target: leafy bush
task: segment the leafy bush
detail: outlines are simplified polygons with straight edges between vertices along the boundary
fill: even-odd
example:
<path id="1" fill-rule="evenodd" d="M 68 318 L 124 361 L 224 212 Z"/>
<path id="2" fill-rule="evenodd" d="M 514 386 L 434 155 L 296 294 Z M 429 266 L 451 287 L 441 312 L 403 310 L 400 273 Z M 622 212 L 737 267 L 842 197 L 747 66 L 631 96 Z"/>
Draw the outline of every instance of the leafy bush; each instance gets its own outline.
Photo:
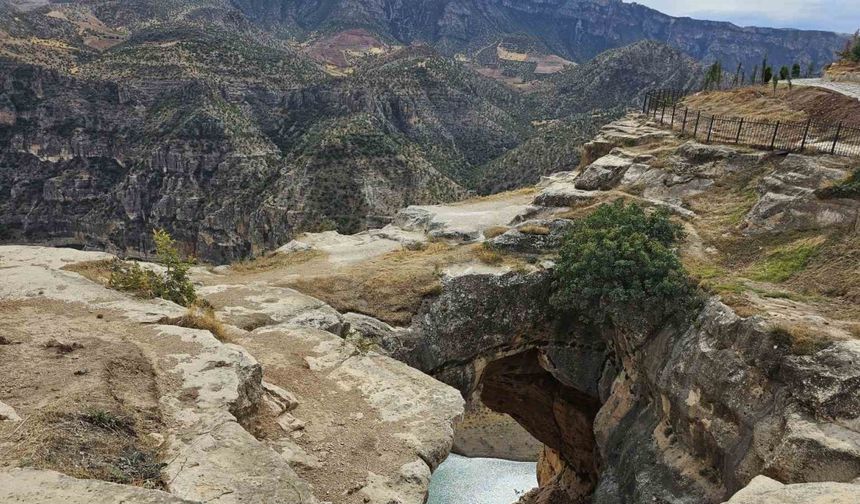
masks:
<path id="1" fill-rule="evenodd" d="M 670 221 L 667 211 L 660 209 L 649 214 L 636 204 L 627 205 L 620 200 L 610 205 L 604 204 L 586 218 L 577 221 L 562 246 L 556 272 L 554 304 L 563 309 L 572 309 L 582 319 L 600 324 L 609 323 L 628 325 L 645 320 L 656 322 L 672 316 L 688 313 L 697 297 L 692 283 L 687 277 L 674 248 L 684 235 L 680 226 Z"/>
<path id="2" fill-rule="evenodd" d="M 158 297 L 172 301 L 183 306 L 190 306 L 197 298 L 196 293 L 188 274 L 192 262 L 182 259 L 172 237 L 165 230 L 153 230 L 153 237 L 156 247 L 157 260 L 165 267 L 165 271 L 161 273 L 141 267 L 135 260 L 130 263 L 117 259 L 111 266 L 111 273 L 109 281 L 109 286 L 118 290 L 133 292 L 146 297 Z"/>

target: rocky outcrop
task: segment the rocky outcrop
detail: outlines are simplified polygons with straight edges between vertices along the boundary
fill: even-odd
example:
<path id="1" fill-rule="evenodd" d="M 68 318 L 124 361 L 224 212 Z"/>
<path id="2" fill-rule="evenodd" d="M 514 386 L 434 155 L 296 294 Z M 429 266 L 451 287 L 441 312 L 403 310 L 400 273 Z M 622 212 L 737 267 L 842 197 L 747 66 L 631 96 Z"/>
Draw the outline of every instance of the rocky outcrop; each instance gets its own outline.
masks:
<path id="1" fill-rule="evenodd" d="M 860 437 L 856 425 L 860 414 L 855 396 L 860 348 L 855 339 L 835 340 L 801 354 L 763 317 L 741 317 L 717 298 L 709 299 L 692 323 L 665 323 L 651 329 L 596 327 L 572 318 L 549 303 L 553 287 L 552 262 L 542 261 L 539 271 L 474 274 L 445 277 L 441 295 L 422 308 L 409 330 L 398 333 L 402 345 L 393 355 L 459 389 L 464 396 L 512 417 L 545 446 L 539 461 L 539 488 L 523 499 L 523 503 L 576 502 L 588 495 L 597 504 L 666 502 L 676 504 L 721 503 L 763 474 L 788 485 L 781 495 L 814 495 L 829 486 L 856 499 L 860 492 L 851 482 L 860 476 Z M 668 208 L 695 225 L 700 218 L 686 206 L 690 200 L 734 179 L 758 174 L 810 186 L 802 191 L 814 212 L 828 212 L 830 201 L 816 206 L 812 192 L 827 180 L 844 179 L 846 162 L 823 157 L 788 156 L 774 159 L 758 152 L 677 140 L 663 135 L 640 121 L 628 120 L 607 126 L 590 149 L 601 154 L 580 172 L 558 174 L 543 181 L 533 202 L 521 215 L 551 215 L 555 206 L 578 208 L 621 197 Z M 528 238 L 515 228 L 488 240 L 487 245 L 528 253 L 551 250 L 552 220 L 540 221 L 547 233 Z M 578 188 L 575 181 L 611 170 L 611 181 L 593 191 Z M 856 202 L 845 202 L 847 208 L 856 213 Z M 571 224 L 558 218 L 560 229 Z M 652 139 L 636 139 L 640 131 Z M 755 206 L 746 219 L 757 215 Z M 652 142 L 661 149 L 646 148 Z"/>
<path id="2" fill-rule="evenodd" d="M 129 411 L 98 413 L 108 419 L 136 416 L 148 396 L 164 416 L 158 432 L 134 431 L 136 438 L 154 440 L 163 464 L 155 474 L 167 493 L 98 481 L 86 481 L 44 470 L 0 470 L 0 500 L 36 502 L 81 502 L 90 492 L 134 503 L 188 502 L 313 504 L 319 502 L 420 504 L 424 501 L 431 472 L 447 455 L 453 443 L 453 424 L 463 412 L 463 400 L 455 390 L 395 360 L 355 346 L 343 339 L 356 316 L 343 316 L 324 303 L 289 289 L 263 285 L 218 284 L 219 275 L 202 269 L 197 273 L 208 282 L 200 291 L 225 323 L 217 338 L 211 331 L 171 325 L 183 317 L 185 309 L 167 301 L 138 299 L 106 288 L 62 267 L 112 258 L 107 254 L 22 246 L 0 247 L 5 280 L 0 288 L 0 322 L 16 329 L 13 344 L 1 354 L 3 380 L 11 394 L 0 425 L 0 463 L 45 466 L 77 475 L 74 467 L 19 459 L 19 449 L 33 440 L 11 438 L 21 426 L 41 426 L 45 395 L 60 389 L 73 402 L 52 406 L 52 415 L 84 415 L 98 407 L 98 390 L 119 397 Z M 34 361 L 57 334 L 72 358 L 52 358 L 59 388 L 21 396 L 22 366 Z M 153 387 L 122 394 L 142 378 L 126 378 L 127 369 L 150 369 Z M 92 445 L 86 464 L 99 459 L 102 445 Z M 116 366 L 119 361 L 123 366 L 103 374 L 100 366 Z M 365 320 L 358 329 L 372 326 Z"/>
<path id="3" fill-rule="evenodd" d="M 796 231 L 830 228 L 857 229 L 860 224 L 860 210 L 854 200 L 839 198 L 823 198 L 818 196 L 819 190 L 845 179 L 851 174 L 841 159 L 824 156 L 813 157 L 790 154 L 779 165 L 776 171 L 764 178 L 759 185 L 758 191 L 761 196 L 745 219 L 747 233 L 760 233 L 772 231 L 776 229 Z"/>
<path id="4" fill-rule="evenodd" d="M 642 334 L 580 326 L 548 306 L 549 274 L 482 275 L 450 279 L 440 297 L 419 318 L 409 345 L 398 356 L 460 389 L 467 397 L 476 392 L 489 407 L 510 414 L 560 458 L 543 493 L 564 492 L 569 500 L 594 492 L 594 503 L 666 501 L 676 503 L 721 502 L 760 473 L 788 482 L 851 481 L 860 475 L 860 439 L 852 425 L 860 414 L 849 393 L 856 385 L 860 348 L 856 342 L 836 343 L 812 356 L 793 356 L 759 320 L 741 319 L 719 301 L 711 300 L 690 328 L 669 326 L 655 332 Z"/>

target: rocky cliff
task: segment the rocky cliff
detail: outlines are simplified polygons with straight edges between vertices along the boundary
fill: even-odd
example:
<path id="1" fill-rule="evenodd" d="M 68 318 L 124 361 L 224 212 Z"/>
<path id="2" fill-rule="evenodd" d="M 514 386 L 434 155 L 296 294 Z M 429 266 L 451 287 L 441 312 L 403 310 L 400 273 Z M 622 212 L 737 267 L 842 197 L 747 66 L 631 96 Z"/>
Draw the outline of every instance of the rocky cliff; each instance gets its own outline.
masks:
<path id="1" fill-rule="evenodd" d="M 778 294 L 770 289 L 787 287 L 784 278 L 753 285 L 742 277 L 765 279 L 752 268 L 733 263 L 741 272 L 723 296 L 734 308 L 713 297 L 689 326 L 668 324 L 653 331 L 587 326 L 549 304 L 553 278 L 551 272 L 455 275 L 444 281 L 441 295 L 418 312 L 409 331 L 401 333 L 394 355 L 458 388 L 465 397 L 477 398 L 491 409 L 511 415 L 545 446 L 539 465 L 540 487 L 522 502 L 621 502 L 720 503 L 763 474 L 730 502 L 792 502 L 824 494 L 848 503 L 860 496 L 860 487 L 817 482 L 853 482 L 860 472 L 857 389 L 856 313 L 835 308 L 856 296 L 857 270 L 848 253 L 833 266 L 850 278 L 847 292 L 834 285 L 825 304 L 813 307 L 794 294 Z M 848 162 L 826 157 L 766 158 L 762 153 L 689 143 L 665 150 L 673 135 L 628 121 L 612 124 L 587 148 L 597 160 L 578 173 L 550 177 L 519 225 L 487 242 L 496 249 L 541 256 L 559 243 L 553 239 L 564 232 L 563 220 L 552 220 L 553 207 L 586 209 L 605 198 L 633 197 L 645 205 L 667 206 L 687 223 L 693 241 L 684 253 L 692 270 L 703 260 L 713 264 L 735 255 L 725 233 L 739 233 L 745 241 L 763 233 L 778 241 L 799 231 L 828 234 L 836 247 L 843 238 L 855 244 L 858 201 L 818 199 L 813 193 L 830 174 L 836 182 L 848 174 L 829 171 Z M 743 204 L 742 221 L 723 221 L 712 213 L 721 205 L 734 205 L 719 186 L 740 190 L 759 177 L 757 199 Z M 539 223 L 549 234 L 517 231 Z M 797 301 L 783 304 L 772 300 L 784 295 Z M 821 270 L 791 276 L 821 275 Z"/>

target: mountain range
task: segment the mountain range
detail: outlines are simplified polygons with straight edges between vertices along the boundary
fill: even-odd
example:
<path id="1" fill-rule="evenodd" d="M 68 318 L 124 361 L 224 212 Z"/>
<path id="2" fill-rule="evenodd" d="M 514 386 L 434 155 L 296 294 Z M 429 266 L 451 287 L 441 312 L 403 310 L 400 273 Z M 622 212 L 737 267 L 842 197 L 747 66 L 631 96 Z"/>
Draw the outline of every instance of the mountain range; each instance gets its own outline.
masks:
<path id="1" fill-rule="evenodd" d="M 672 18 L 641 6 L 618 1 L 518 2 L 486 1 L 266 0 L 79 0 L 55 3 L 38 0 L 2 0 L 0 12 L 0 240 L 105 249 L 136 256 L 151 248 L 151 229 L 167 228 L 193 254 L 215 263 L 236 260 L 279 245 L 300 231 L 328 229 L 350 232 L 385 223 L 402 206 L 453 201 L 474 192 L 488 193 L 534 183 L 539 176 L 578 165 L 579 147 L 601 125 L 622 113 L 654 87 L 693 88 L 700 82 L 703 63 L 719 58 L 725 65 L 756 60 L 766 52 L 771 59 L 823 64 L 845 39 L 832 33 L 738 28 L 731 25 Z"/>

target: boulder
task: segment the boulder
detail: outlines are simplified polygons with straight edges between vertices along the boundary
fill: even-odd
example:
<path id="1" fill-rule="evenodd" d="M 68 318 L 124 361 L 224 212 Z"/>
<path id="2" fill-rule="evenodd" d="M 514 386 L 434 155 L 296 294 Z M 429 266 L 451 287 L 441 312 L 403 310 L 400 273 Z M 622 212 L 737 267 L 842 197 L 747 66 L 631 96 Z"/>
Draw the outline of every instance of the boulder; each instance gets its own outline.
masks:
<path id="1" fill-rule="evenodd" d="M 575 179 L 574 183 L 575 189 L 587 190 L 591 191 L 596 190 L 606 190 L 614 188 L 621 180 L 627 170 L 633 165 L 639 165 L 638 161 L 643 161 L 646 159 L 641 160 L 624 152 L 623 150 L 617 148 L 612 150 L 609 154 L 598 159 L 586 167 Z M 636 167 L 647 169 L 648 165 L 641 165 Z"/>
<path id="2" fill-rule="evenodd" d="M 508 231 L 487 241 L 493 248 L 519 253 L 534 254 L 545 253 L 559 248 L 566 233 L 571 229 L 573 222 L 567 219 L 557 219 L 553 220 L 537 220 L 527 221 Z"/>
<path id="3" fill-rule="evenodd" d="M 746 233 L 752 233 L 799 231 L 828 228 L 853 228 L 860 220 L 860 201 L 853 199 L 822 199 L 817 196 L 816 191 L 844 179 L 849 175 L 844 160 L 827 156 L 808 156 L 789 154 L 772 174 L 762 179 L 758 188 L 760 198 L 744 219 Z"/>

